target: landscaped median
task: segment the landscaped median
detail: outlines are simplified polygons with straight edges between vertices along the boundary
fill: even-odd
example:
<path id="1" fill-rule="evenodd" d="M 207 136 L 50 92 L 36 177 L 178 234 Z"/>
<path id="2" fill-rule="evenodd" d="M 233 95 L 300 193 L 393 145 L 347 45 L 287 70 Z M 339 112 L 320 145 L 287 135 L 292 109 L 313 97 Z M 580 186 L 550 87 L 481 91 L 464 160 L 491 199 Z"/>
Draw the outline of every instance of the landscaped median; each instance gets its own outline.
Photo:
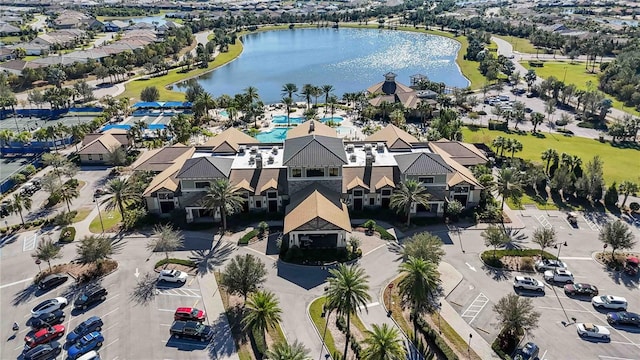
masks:
<path id="1" fill-rule="evenodd" d="M 480 257 L 484 264 L 490 267 L 495 268 L 513 271 L 531 272 L 535 271 L 535 261 L 541 257 L 541 251 L 537 249 L 510 249 L 508 250 L 488 250 L 481 253 Z M 545 259 L 556 260 L 557 257 L 547 252 L 542 252 L 542 257 Z"/>

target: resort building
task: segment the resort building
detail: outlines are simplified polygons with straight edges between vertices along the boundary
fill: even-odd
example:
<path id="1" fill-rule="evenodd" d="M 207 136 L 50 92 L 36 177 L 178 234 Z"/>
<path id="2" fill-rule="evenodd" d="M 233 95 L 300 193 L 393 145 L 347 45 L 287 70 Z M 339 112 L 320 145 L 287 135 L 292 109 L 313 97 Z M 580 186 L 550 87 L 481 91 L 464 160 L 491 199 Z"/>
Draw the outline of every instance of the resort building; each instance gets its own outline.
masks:
<path id="1" fill-rule="evenodd" d="M 133 166 L 133 170 L 155 170 L 157 174 L 144 193 L 149 211 L 158 214 L 166 214 L 178 208 L 183 209 L 188 222 L 221 217 L 217 210 L 214 214 L 201 203 L 210 184 L 220 178 L 228 179 L 236 188 L 244 199 L 242 212 L 284 212 L 284 232 L 288 237 L 289 245 L 309 246 L 346 246 L 347 233 L 351 231 L 349 211 L 390 207 L 391 197 L 402 182 L 411 179 L 419 181 L 426 185 L 431 196 L 427 204 L 412 204 L 411 213 L 417 216 L 443 216 L 448 202 L 456 199 L 468 208 L 478 203 L 482 187 L 467 167 L 487 162 L 487 158 L 472 145 L 453 141 L 423 142 L 391 124 L 362 141 L 348 142 L 338 137 L 335 130 L 319 122 L 311 120 L 291 129 L 282 143 L 261 143 L 232 127 L 211 139 L 202 147 L 176 147 L 166 148 L 145 156 Z M 166 165 L 153 167 L 153 158 Z"/>
<path id="2" fill-rule="evenodd" d="M 111 155 L 116 149 L 121 148 L 126 151 L 132 144 L 131 139 L 125 130 L 112 129 L 101 133 L 95 133 L 87 134 L 83 140 L 83 146 L 77 153 L 80 158 L 80 163 L 83 165 L 105 165 L 109 164 Z"/>

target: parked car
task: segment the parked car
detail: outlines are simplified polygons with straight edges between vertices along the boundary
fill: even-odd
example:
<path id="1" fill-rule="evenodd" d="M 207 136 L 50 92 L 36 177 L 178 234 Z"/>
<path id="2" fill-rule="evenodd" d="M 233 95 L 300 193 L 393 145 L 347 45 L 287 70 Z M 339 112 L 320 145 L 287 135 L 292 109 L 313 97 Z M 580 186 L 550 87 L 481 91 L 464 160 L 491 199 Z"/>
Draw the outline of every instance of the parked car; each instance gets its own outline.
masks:
<path id="1" fill-rule="evenodd" d="M 554 270 L 558 268 L 565 268 L 566 270 L 567 266 L 564 262 L 558 260 L 542 259 L 541 260 L 537 260 L 535 263 L 535 268 L 539 271 Z"/>
<path id="2" fill-rule="evenodd" d="M 205 311 L 194 308 L 186 307 L 181 307 L 176 310 L 174 316 L 174 320 L 191 321 L 203 322 L 206 318 Z"/>
<path id="3" fill-rule="evenodd" d="M 514 288 L 522 290 L 530 290 L 543 292 L 545 285 L 540 281 L 534 278 L 526 276 L 516 276 L 513 284 Z"/>
<path id="4" fill-rule="evenodd" d="M 614 325 L 629 325 L 636 326 L 640 327 L 640 315 L 636 313 L 623 311 L 621 312 L 612 312 L 607 314 L 607 320 L 609 324 Z"/>
<path id="5" fill-rule="evenodd" d="M 74 308 L 78 308 L 85 309 L 92 304 L 100 301 L 104 301 L 108 293 L 106 289 L 101 286 L 95 286 L 90 288 L 89 288 L 78 298 L 74 302 Z"/>
<path id="6" fill-rule="evenodd" d="M 170 334 L 178 338 L 189 338 L 199 340 L 203 342 L 210 340 L 213 336 L 213 330 L 211 326 L 192 321 L 174 321 L 170 329 Z"/>
<path id="7" fill-rule="evenodd" d="M 103 321 L 98 316 L 92 316 L 78 325 L 74 330 L 67 334 L 66 340 L 71 343 L 75 343 L 79 339 L 88 334 L 95 331 L 101 331 L 103 325 Z"/>
<path id="8" fill-rule="evenodd" d="M 548 270 L 544 272 L 544 279 L 551 282 L 560 283 L 573 283 L 574 279 L 572 273 L 567 270 L 563 268 L 559 268 L 554 270 Z"/>
<path id="9" fill-rule="evenodd" d="M 599 326 L 592 323 L 577 323 L 576 325 L 579 336 L 584 337 L 594 337 L 604 339 L 610 339 L 610 332 L 607 328 L 603 326 Z"/>
<path id="10" fill-rule="evenodd" d="M 526 343 L 524 347 L 518 350 L 514 358 L 514 360 L 533 360 L 537 358 L 539 354 L 539 348 L 535 343 L 529 342 L 527 343 Z"/>
<path id="11" fill-rule="evenodd" d="M 99 360 L 101 359 L 97 351 L 93 350 L 83 355 L 76 359 L 77 360 Z"/>
<path id="12" fill-rule="evenodd" d="M 23 360 L 39 360 L 52 359 L 58 356 L 62 352 L 62 347 L 60 343 L 56 341 L 52 341 L 51 343 L 39 345 L 27 351 L 23 355 Z"/>
<path id="13" fill-rule="evenodd" d="M 40 290 L 46 290 L 51 289 L 58 286 L 62 284 L 68 280 L 68 276 L 63 274 L 52 274 L 47 276 L 38 282 L 38 285 L 37 285 Z"/>
<path id="14" fill-rule="evenodd" d="M 54 325 L 49 327 L 41 329 L 37 331 L 32 335 L 28 335 L 24 337 L 25 344 L 25 348 L 33 348 L 38 345 L 50 342 L 54 339 L 59 338 L 63 336 L 66 328 L 62 325 Z"/>
<path id="15" fill-rule="evenodd" d="M 162 270 L 160 273 L 158 280 L 161 281 L 173 282 L 177 282 L 186 283 L 188 277 L 187 273 L 177 270 Z"/>
<path id="16" fill-rule="evenodd" d="M 45 313 L 37 317 L 32 319 L 30 326 L 34 329 L 40 329 L 51 326 L 51 325 L 58 324 L 63 322 L 65 318 L 65 313 L 61 310 L 56 310 L 56 311 Z"/>
<path id="17" fill-rule="evenodd" d="M 7 201 L 3 201 L 5 202 L 0 203 L 0 217 L 2 217 L 9 216 L 11 209 L 10 203 Z"/>
<path id="18" fill-rule="evenodd" d="M 596 286 L 585 283 L 577 283 L 573 284 L 566 284 L 564 287 L 564 291 L 566 295 L 579 296 L 590 296 L 592 297 L 598 295 L 598 290 Z"/>
<path id="19" fill-rule="evenodd" d="M 68 355 L 69 359 L 75 360 L 82 355 L 102 346 L 104 339 L 103 335 L 100 332 L 96 331 L 88 334 L 82 337 L 78 342 L 71 346 L 68 350 Z"/>
<path id="20" fill-rule="evenodd" d="M 31 311 L 32 317 L 37 317 L 43 314 L 48 312 L 52 312 L 57 310 L 62 309 L 68 304 L 68 300 L 64 297 L 57 297 L 52 299 L 46 300 L 40 303 L 34 307 Z"/>
<path id="21" fill-rule="evenodd" d="M 591 301 L 593 306 L 597 308 L 602 308 L 618 310 L 626 310 L 627 306 L 627 301 L 624 297 L 609 295 L 604 295 L 602 296 L 597 296 L 593 297 Z"/>

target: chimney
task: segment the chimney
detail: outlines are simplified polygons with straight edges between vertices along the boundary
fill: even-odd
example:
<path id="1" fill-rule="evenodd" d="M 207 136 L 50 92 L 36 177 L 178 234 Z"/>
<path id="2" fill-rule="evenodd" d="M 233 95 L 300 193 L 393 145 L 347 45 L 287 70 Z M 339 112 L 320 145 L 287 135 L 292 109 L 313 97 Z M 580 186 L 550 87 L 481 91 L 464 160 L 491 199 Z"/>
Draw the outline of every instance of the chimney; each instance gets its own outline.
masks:
<path id="1" fill-rule="evenodd" d="M 256 168 L 260 169 L 260 167 L 261 169 L 263 164 L 262 161 L 262 155 L 261 153 L 257 153 L 255 157 L 256 164 Z"/>
<path id="2" fill-rule="evenodd" d="M 370 154 L 366 154 L 365 159 L 365 166 L 370 168 L 375 161 L 375 159 L 374 155 L 369 153 Z"/>
<path id="3" fill-rule="evenodd" d="M 315 130 L 315 126 L 313 120 L 310 120 L 309 129 L 309 133 L 313 133 Z"/>

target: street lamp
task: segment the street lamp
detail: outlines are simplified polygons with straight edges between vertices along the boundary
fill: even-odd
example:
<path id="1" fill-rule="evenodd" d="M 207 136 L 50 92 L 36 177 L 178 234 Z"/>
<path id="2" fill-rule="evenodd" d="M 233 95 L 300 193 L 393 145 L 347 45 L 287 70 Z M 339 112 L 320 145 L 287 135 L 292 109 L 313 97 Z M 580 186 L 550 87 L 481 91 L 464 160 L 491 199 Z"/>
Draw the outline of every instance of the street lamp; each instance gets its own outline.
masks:
<path id="1" fill-rule="evenodd" d="M 438 325 L 439 333 L 442 334 L 441 327 L 440 319 L 441 319 L 440 313 L 442 305 L 441 301 L 440 303 L 439 301 L 438 308 Z"/>
<path id="2" fill-rule="evenodd" d="M 100 222 L 102 233 L 103 235 L 104 233 L 104 229 L 103 220 L 101 214 L 100 205 L 99 207 L 99 202 L 96 201 L 96 196 L 94 196 L 93 201 L 96 204 L 98 211 Z"/>
<path id="3" fill-rule="evenodd" d="M 558 243 L 553 246 L 555 247 L 553 248 L 558 249 L 557 258 L 559 259 L 560 254 L 560 250 L 561 250 L 563 246 L 568 246 L 567 242 L 566 241 L 563 243 Z"/>
<path id="4" fill-rule="evenodd" d="M 472 334 L 470 332 L 469 337 L 468 345 L 467 350 L 468 356 L 470 359 L 470 343 L 472 338 Z"/>

